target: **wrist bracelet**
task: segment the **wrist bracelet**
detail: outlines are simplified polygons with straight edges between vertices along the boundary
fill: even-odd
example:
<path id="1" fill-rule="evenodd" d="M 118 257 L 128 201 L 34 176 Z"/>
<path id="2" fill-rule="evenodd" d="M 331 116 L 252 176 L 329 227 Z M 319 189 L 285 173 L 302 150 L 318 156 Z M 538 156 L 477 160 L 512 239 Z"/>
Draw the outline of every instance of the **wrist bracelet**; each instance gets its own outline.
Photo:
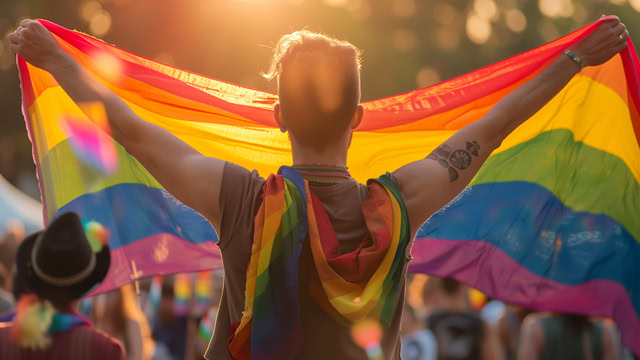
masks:
<path id="1" fill-rule="evenodd" d="M 580 71 L 584 68 L 584 65 L 582 61 L 579 57 L 569 50 L 565 50 L 564 53 L 565 54 L 569 56 L 579 67 Z"/>

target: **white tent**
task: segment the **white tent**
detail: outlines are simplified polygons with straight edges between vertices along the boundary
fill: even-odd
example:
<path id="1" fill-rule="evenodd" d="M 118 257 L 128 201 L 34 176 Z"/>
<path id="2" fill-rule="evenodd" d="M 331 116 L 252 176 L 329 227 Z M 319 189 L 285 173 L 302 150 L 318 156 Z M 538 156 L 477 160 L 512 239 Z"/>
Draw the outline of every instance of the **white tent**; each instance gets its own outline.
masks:
<path id="1" fill-rule="evenodd" d="M 42 229 L 43 227 L 42 207 L 41 203 L 33 199 L 16 188 L 0 175 L 0 232 L 3 231 L 6 222 L 13 219 L 18 220 L 23 224 L 26 232 L 28 233 Z"/>

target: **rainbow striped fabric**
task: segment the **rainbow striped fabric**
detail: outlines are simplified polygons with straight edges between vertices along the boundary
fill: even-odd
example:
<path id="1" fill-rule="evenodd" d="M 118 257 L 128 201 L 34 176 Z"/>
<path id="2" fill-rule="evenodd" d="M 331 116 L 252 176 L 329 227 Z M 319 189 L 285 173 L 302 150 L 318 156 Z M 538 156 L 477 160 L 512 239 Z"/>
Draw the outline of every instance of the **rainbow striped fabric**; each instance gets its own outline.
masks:
<path id="1" fill-rule="evenodd" d="M 412 253 L 415 259 L 409 270 L 444 276 L 453 276 L 476 287 L 491 296 L 532 308 L 586 313 L 613 317 L 622 331 L 624 341 L 640 355 L 640 215 L 640 100 L 638 78 L 640 63 L 630 39 L 626 49 L 602 66 L 583 69 L 549 104 L 511 134 L 493 154 L 461 198 L 437 214 L 419 231 Z M 59 118 L 85 116 L 50 75 L 18 59 L 26 124 L 33 144 L 46 221 L 62 211 L 72 210 L 111 229 L 112 264 L 108 277 L 96 292 L 108 290 L 140 277 L 182 271 L 197 271 L 221 267 L 215 232 L 203 217 L 174 200 L 142 166 L 115 143 L 117 169 L 110 173 L 88 165 L 73 152 L 70 135 L 61 129 Z M 145 120 L 164 127 L 207 156 L 214 156 L 258 171 L 265 176 L 292 162 L 288 135 L 280 133 L 271 115 L 276 95 L 221 82 L 149 60 L 43 20 L 65 50 Z M 545 69 L 558 56 L 601 24 L 596 22 L 558 40 L 500 62 L 428 88 L 365 103 L 365 117 L 354 134 L 347 164 L 354 179 L 362 181 L 423 158 L 460 128 L 481 118 L 503 96 Z"/>
<path id="2" fill-rule="evenodd" d="M 174 303 L 173 310 L 174 314 L 185 316 L 190 315 L 189 313 L 191 309 L 193 284 L 193 278 L 192 274 L 188 273 L 181 273 L 175 275 L 173 285 Z"/>
<path id="3" fill-rule="evenodd" d="M 398 297 L 397 289 L 405 270 L 406 248 L 409 241 L 409 225 L 406 210 L 399 192 L 388 174 L 369 182 L 369 198 L 361 205 L 369 233 L 362 246 L 352 253 L 340 254 L 338 241 L 330 221 L 320 201 L 308 187 L 308 182 L 293 168 L 283 166 L 276 176 L 270 176 L 264 186 L 264 200 L 256 216 L 252 254 L 247 273 L 245 307 L 241 321 L 237 324 L 229 344 L 231 359 L 296 359 L 301 349 L 303 336 L 298 299 L 298 267 L 304 241 L 308 234 L 314 270 L 310 270 L 311 279 L 306 279 L 312 298 L 339 322 L 347 326 L 369 319 L 389 326 Z"/>
<path id="4" fill-rule="evenodd" d="M 214 288 L 213 290 L 214 275 L 213 271 L 207 271 L 203 272 L 200 272 L 196 274 L 194 289 L 195 307 L 194 312 L 199 315 L 205 314 L 212 305 L 219 305 L 213 303 L 213 298 Z"/>

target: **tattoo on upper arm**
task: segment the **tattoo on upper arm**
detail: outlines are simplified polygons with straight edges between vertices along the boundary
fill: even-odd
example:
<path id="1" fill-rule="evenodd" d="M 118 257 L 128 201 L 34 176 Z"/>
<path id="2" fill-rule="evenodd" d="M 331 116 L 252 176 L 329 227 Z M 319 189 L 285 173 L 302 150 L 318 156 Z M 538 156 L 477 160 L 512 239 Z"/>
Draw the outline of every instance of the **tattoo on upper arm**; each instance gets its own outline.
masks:
<path id="1" fill-rule="evenodd" d="M 437 148 L 425 158 L 436 161 L 443 167 L 448 169 L 450 180 L 451 183 L 459 178 L 458 170 L 464 170 L 470 166 L 473 158 L 472 156 L 478 156 L 479 145 L 477 141 L 473 140 L 471 142 L 467 141 L 466 144 L 466 149 L 462 149 L 452 150 L 447 144 L 443 144 Z"/>

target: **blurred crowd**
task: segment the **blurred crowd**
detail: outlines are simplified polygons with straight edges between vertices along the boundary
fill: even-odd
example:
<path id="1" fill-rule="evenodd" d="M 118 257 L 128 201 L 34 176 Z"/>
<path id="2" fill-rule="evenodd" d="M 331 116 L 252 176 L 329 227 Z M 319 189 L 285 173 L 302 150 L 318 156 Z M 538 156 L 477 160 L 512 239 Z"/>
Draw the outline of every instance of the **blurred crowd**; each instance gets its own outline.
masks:
<path id="1" fill-rule="evenodd" d="M 489 299 L 483 294 L 451 278 L 437 278 L 419 274 L 410 276 L 402 324 L 402 359 L 421 360 L 501 359 L 508 360 L 549 359 L 632 360 L 637 358 L 621 344 L 620 337 L 614 323 L 610 320 L 570 314 L 540 313 Z M 77 312 L 89 320 L 93 327 L 118 340 L 123 346 L 128 360 L 152 359 L 157 360 L 202 359 L 213 330 L 222 287 L 222 271 L 211 271 L 149 278 L 97 296 L 85 298 L 75 304 Z M 16 275 L 16 252 L 26 233 L 19 222 L 8 222 L 0 238 L 0 323 L 12 321 L 18 299 L 30 292 Z"/>
<path id="2" fill-rule="evenodd" d="M 636 359 L 632 353 L 621 344 L 619 333 L 612 320 L 572 314 L 538 312 L 487 298 L 484 294 L 451 278 L 437 278 L 419 274 L 412 277 L 408 291 L 408 299 L 402 321 L 402 359 L 433 360 L 493 359 L 516 360 L 597 359 L 616 360 L 620 359 L 631 360 Z"/>

